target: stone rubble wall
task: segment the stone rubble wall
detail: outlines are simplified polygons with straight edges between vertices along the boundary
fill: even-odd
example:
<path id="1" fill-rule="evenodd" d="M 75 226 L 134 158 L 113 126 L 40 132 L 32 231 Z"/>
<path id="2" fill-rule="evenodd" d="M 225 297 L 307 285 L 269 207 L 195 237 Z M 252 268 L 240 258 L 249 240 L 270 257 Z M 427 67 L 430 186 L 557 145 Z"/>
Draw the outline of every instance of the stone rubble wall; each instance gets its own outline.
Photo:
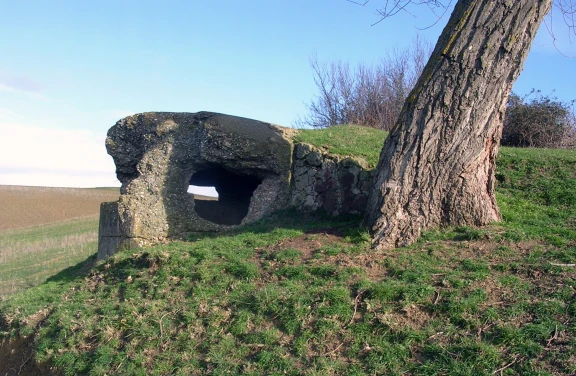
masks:
<path id="1" fill-rule="evenodd" d="M 333 215 L 349 214 L 360 214 L 364 212 L 370 188 L 371 178 L 371 172 L 366 169 L 357 161 L 351 158 L 333 155 L 311 145 L 301 143 L 295 145 L 294 149 L 292 169 L 291 198 L 291 205 L 304 212 L 316 211 L 321 209 Z"/>

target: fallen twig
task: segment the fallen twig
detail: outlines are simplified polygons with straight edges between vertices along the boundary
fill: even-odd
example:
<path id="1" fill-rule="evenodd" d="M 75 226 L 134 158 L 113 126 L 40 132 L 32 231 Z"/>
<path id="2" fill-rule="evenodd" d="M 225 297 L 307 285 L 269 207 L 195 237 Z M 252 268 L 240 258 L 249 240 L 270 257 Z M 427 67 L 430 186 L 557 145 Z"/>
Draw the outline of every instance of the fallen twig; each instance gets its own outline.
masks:
<path id="1" fill-rule="evenodd" d="M 177 310 L 173 312 L 168 312 L 161 316 L 161 317 L 159 320 L 160 337 L 158 338 L 162 339 L 163 335 L 163 328 L 162 321 L 165 317 L 169 315 L 173 315 L 179 312 L 181 310 Z"/>
<path id="2" fill-rule="evenodd" d="M 545 347 L 549 347 L 553 341 L 557 339 L 558 337 L 558 327 L 556 324 L 555 329 L 555 331 L 553 335 L 550 339 L 547 340 L 547 346 Z"/>
<path id="3" fill-rule="evenodd" d="M 484 332 L 495 324 L 492 324 L 494 323 L 487 325 L 484 326 L 479 328 L 477 332 L 477 336 L 480 337 L 482 334 Z"/>
<path id="4" fill-rule="evenodd" d="M 518 357 L 517 357 L 510 363 L 509 363 L 502 367 L 494 371 L 493 374 L 501 373 L 502 375 L 502 371 L 510 367 L 518 361 Z"/>
<path id="5" fill-rule="evenodd" d="M 116 373 L 119 370 L 125 360 L 126 360 L 127 356 L 125 356 L 115 369 Z"/>
<path id="6" fill-rule="evenodd" d="M 345 328 L 349 326 L 353 321 L 357 312 L 357 309 L 359 301 L 360 296 L 363 294 L 363 291 L 362 291 L 358 293 L 354 300 L 354 311 L 352 316 L 350 320 L 345 326 Z"/>
<path id="7" fill-rule="evenodd" d="M 428 338 L 428 341 L 430 341 L 443 334 L 445 332 L 440 331 L 442 332 L 438 332 Z"/>
<path id="8" fill-rule="evenodd" d="M 25 364 L 32 358 L 33 354 L 32 352 L 29 357 L 21 364 L 19 369 L 17 375 L 20 375 Z"/>
<path id="9" fill-rule="evenodd" d="M 436 305 L 440 297 L 440 292 L 436 291 L 436 295 L 437 294 L 435 299 L 433 303 L 435 305 Z"/>
<path id="10" fill-rule="evenodd" d="M 550 264 L 554 266 L 567 267 L 576 267 L 576 264 L 568 264 L 558 263 L 554 263 L 550 262 Z"/>
<path id="11" fill-rule="evenodd" d="M 334 349 L 322 355 L 322 356 L 326 356 L 331 354 L 337 351 L 344 343 L 343 341 L 340 345 L 339 345 Z"/>

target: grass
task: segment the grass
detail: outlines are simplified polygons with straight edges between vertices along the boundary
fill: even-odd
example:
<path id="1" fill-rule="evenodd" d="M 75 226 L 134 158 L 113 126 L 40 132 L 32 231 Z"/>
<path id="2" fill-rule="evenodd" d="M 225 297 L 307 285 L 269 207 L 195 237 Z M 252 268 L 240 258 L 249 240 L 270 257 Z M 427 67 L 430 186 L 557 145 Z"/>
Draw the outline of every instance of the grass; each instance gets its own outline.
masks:
<path id="1" fill-rule="evenodd" d="M 321 147 L 333 154 L 345 156 L 353 156 L 364 160 L 367 164 L 369 168 L 373 168 L 377 165 L 381 148 L 388 133 L 379 130 L 360 126 L 343 125 L 340 125 L 327 128 L 310 130 L 304 129 L 299 130 L 294 141 L 307 143 Z M 354 137 L 350 137 L 352 133 Z"/>
<path id="2" fill-rule="evenodd" d="M 37 226 L 22 229 L 0 232 L 0 298 L 39 284 L 43 282 L 49 277 L 64 269 L 77 264 L 97 252 L 98 218 L 85 218 L 56 223 L 56 224 Z"/>
<path id="3" fill-rule="evenodd" d="M 414 246 L 383 252 L 370 250 L 368 233 L 357 225 L 360 218 L 307 215 L 288 211 L 276 214 L 239 231 L 217 235 L 201 234 L 187 240 L 146 249 L 124 251 L 90 269 L 93 258 L 61 272 L 40 285 L 10 296 L 0 304 L 0 353 L 8 365 L 32 374 L 53 367 L 53 374 L 193 375 L 197 374 L 306 375 L 439 374 L 462 375 L 559 375 L 576 374 L 576 201 L 570 198 L 576 179 L 575 151 L 521 150 L 504 148 L 499 156 L 497 193 L 504 221 L 481 229 L 462 227 L 428 231 Z"/>
<path id="4" fill-rule="evenodd" d="M 574 214 L 576 199 L 576 152 L 572 150 L 531 149 L 503 148 L 498 159 L 498 170 L 497 177 L 499 181 L 498 198 L 499 205 L 502 211 L 504 221 L 510 228 L 508 235 L 513 240 L 523 240 L 527 237 L 534 238 L 543 238 L 548 242 L 558 246 L 566 246 L 576 241 L 576 224 Z"/>
<path id="5" fill-rule="evenodd" d="M 118 188 L 99 188 L 91 189 L 12 186 L 0 186 L 0 250 L 0 298 L 42 283 L 49 277 L 84 260 L 97 251 L 98 217 L 100 202 L 118 199 Z"/>

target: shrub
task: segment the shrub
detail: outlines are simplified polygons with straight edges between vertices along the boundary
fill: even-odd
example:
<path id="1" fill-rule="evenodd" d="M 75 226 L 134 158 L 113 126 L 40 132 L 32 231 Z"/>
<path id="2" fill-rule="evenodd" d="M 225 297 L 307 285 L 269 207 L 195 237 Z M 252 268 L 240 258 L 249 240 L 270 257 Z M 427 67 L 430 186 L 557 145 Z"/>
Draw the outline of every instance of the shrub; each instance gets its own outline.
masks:
<path id="1" fill-rule="evenodd" d="M 295 123 L 296 127 L 308 127 L 321 128 L 344 124 L 360 125 L 385 130 L 390 130 L 396 121 L 401 110 L 405 99 L 415 84 L 431 52 L 431 46 L 417 38 L 405 50 L 395 49 L 391 51 L 375 66 L 360 64 L 353 70 L 348 63 L 342 62 L 321 63 L 316 59 L 311 59 L 310 64 L 314 74 L 314 81 L 320 94 L 307 105 L 309 114 Z"/>
<path id="2" fill-rule="evenodd" d="M 534 91 L 523 97 L 514 93 L 510 95 L 507 105 L 501 144 L 507 146 L 554 148 L 576 148 L 576 123 L 569 104 L 550 97 L 541 95 L 538 91 Z M 528 96 L 535 93 L 535 97 L 527 100 Z"/>

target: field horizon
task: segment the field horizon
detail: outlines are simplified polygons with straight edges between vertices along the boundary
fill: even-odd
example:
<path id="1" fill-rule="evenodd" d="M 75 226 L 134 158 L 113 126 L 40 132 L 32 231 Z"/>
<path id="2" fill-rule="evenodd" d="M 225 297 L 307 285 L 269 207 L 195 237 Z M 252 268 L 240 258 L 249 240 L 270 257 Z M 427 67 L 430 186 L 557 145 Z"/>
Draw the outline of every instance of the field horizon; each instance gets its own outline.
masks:
<path id="1" fill-rule="evenodd" d="M 54 223 L 67 220 L 98 216 L 100 203 L 106 201 L 115 201 L 119 195 L 119 188 L 80 188 L 4 185 L 0 185 L 0 223 L 0 233 L 6 230 L 10 230 Z"/>

